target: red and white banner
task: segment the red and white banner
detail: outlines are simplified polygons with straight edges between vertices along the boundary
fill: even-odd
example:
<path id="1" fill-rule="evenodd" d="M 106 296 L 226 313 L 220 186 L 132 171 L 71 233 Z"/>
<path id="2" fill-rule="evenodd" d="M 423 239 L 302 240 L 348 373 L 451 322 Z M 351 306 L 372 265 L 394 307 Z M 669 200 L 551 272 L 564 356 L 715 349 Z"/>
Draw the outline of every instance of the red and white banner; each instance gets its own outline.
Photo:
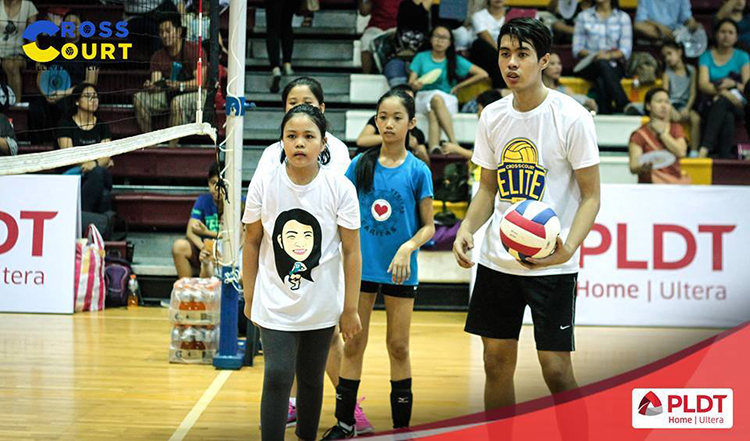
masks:
<path id="1" fill-rule="evenodd" d="M 602 205 L 594 227 L 582 246 L 576 313 L 576 324 L 714 327 L 731 327 L 750 320 L 750 187 L 716 186 L 617 185 L 602 185 Z"/>
<path id="2" fill-rule="evenodd" d="M 23 175 L 0 177 L 0 312 L 73 313 L 73 285 L 75 250 L 75 242 L 79 220 L 79 200 L 80 176 Z"/>
<path id="3" fill-rule="evenodd" d="M 580 250 L 581 270 L 579 274 L 575 322 L 582 325 L 669 326 L 702 327 L 731 327 L 750 320 L 750 198 L 750 187 L 734 186 L 685 186 L 606 184 L 602 187 L 601 208 L 593 228 Z M 484 238 L 485 225 L 473 236 L 478 249 Z M 531 314 L 527 307 L 524 323 L 531 323 Z M 472 270 L 472 290 L 476 265 Z"/>

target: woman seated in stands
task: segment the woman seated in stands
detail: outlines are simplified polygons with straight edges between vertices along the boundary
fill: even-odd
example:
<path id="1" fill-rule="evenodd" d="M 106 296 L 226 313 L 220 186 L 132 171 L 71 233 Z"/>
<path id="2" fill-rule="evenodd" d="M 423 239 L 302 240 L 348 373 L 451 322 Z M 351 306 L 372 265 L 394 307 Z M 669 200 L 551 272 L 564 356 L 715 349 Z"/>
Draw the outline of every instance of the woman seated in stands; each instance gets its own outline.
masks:
<path id="1" fill-rule="evenodd" d="M 632 23 L 628 14 L 619 9 L 618 0 L 595 0 L 595 6 L 580 13 L 576 19 L 573 40 L 573 56 L 580 58 L 584 58 L 595 53 L 593 61 L 579 73 L 584 78 L 595 83 L 597 91 L 597 105 L 601 114 L 622 113 L 624 108 L 629 102 L 620 82 L 625 74 L 626 64 L 632 50 Z"/>
<path id="2" fill-rule="evenodd" d="M 726 18 L 732 19 L 736 23 L 738 24 L 738 46 L 746 51 L 750 46 L 750 13 L 747 13 L 746 8 L 746 0 L 724 0 L 723 4 L 715 16 L 714 21 L 717 22 Z"/>
<path id="3" fill-rule="evenodd" d="M 394 37 L 394 53 L 391 59 L 385 65 L 383 72 L 388 80 L 389 87 L 394 87 L 408 83 L 408 67 L 409 63 L 424 44 L 428 37 L 430 25 L 429 20 L 429 10 L 433 0 L 404 0 L 399 6 L 397 18 L 397 28 Z"/>
<path id="4" fill-rule="evenodd" d="M 71 94 L 75 109 L 74 113 L 60 120 L 60 126 L 56 134 L 59 147 L 63 149 L 100 143 L 109 142 L 112 138 L 111 133 L 106 123 L 100 121 L 96 114 L 99 103 L 98 91 L 95 85 L 87 83 L 81 83 L 74 88 Z M 114 165 L 112 160 L 109 156 L 86 162 L 67 170 L 65 174 L 81 175 L 81 207 L 82 211 L 101 213 L 111 210 L 111 200 L 112 178 L 109 169 Z"/>
<path id="5" fill-rule="evenodd" d="M 596 102 L 594 100 L 583 94 L 575 94 L 567 87 L 561 84 L 560 80 L 563 69 L 561 59 L 557 53 L 551 53 L 548 65 L 542 73 L 543 77 L 542 77 L 544 85 L 549 88 L 563 93 L 572 97 L 587 109 L 596 112 L 597 108 Z"/>
<path id="6" fill-rule="evenodd" d="M 649 116 L 650 121 L 631 134 L 629 145 L 629 162 L 631 173 L 638 174 L 638 183 L 656 183 L 689 184 L 691 180 L 681 171 L 679 159 L 685 157 L 687 150 L 687 144 L 681 124 L 671 122 L 671 114 L 672 108 L 669 94 L 664 88 L 653 88 L 646 94 L 644 102 L 646 112 Z M 651 161 L 642 162 L 641 157 L 646 153 L 655 151 L 667 151 L 676 157 L 675 162 L 667 167 L 654 169 Z"/>
<path id="7" fill-rule="evenodd" d="M 428 141 L 430 150 L 441 151 L 440 142 L 440 134 L 441 128 L 446 134 L 449 140 L 445 145 L 445 153 L 458 146 L 457 140 L 453 127 L 452 116 L 458 112 L 458 99 L 456 95 L 458 90 L 488 78 L 487 72 L 460 56 L 456 55 L 451 31 L 443 26 L 438 26 L 433 29 L 430 39 L 431 50 L 418 53 L 411 62 L 410 69 L 409 85 L 417 92 L 415 103 L 417 112 L 427 114 L 429 122 Z M 437 79 L 432 82 L 423 83 L 419 78 L 434 71 L 439 73 Z"/>
<path id="8" fill-rule="evenodd" d="M 738 25 L 731 19 L 728 18 L 718 21 L 714 27 L 714 47 L 700 55 L 698 84 L 704 98 L 699 109 L 702 117 L 706 122 L 699 152 L 699 157 L 734 158 L 733 150 L 735 121 L 744 115 L 743 108 L 746 104 L 745 87 L 750 77 L 750 58 L 746 52 L 735 48 L 738 36 Z"/>

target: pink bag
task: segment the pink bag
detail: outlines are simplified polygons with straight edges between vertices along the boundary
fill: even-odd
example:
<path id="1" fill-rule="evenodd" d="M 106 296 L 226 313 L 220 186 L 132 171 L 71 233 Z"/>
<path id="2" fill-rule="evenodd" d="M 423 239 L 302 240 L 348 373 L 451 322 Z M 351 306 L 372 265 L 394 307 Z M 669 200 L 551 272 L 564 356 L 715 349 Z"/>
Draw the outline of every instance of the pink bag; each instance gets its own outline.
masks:
<path id="1" fill-rule="evenodd" d="M 76 246 L 74 292 L 75 312 L 88 311 L 98 311 L 104 309 L 106 293 L 104 276 L 105 264 L 105 249 L 102 237 L 96 227 L 91 223 L 88 232 L 88 242 L 77 241 Z"/>

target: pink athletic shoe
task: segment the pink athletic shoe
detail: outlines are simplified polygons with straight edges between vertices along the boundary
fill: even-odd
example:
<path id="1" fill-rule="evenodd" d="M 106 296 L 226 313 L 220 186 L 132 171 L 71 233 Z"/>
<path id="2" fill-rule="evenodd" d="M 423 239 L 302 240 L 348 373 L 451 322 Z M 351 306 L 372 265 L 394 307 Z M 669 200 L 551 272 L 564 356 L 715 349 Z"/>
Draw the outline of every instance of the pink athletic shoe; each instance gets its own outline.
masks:
<path id="1" fill-rule="evenodd" d="M 287 428 L 291 427 L 296 426 L 297 420 L 297 413 L 296 408 L 292 403 L 290 399 L 289 404 L 288 411 Z"/>
<path id="2" fill-rule="evenodd" d="M 360 404 L 366 397 L 362 397 L 356 403 L 354 412 L 355 422 L 356 431 L 357 435 L 365 434 L 374 432 L 374 428 L 366 416 Z"/>

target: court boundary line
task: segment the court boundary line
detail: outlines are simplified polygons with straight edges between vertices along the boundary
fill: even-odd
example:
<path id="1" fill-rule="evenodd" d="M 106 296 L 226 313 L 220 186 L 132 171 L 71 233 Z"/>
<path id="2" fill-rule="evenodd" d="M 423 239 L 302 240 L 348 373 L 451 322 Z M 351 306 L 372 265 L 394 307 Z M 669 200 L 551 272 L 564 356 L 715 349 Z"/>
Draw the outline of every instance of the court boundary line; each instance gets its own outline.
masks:
<path id="1" fill-rule="evenodd" d="M 208 406 L 218 393 L 234 371 L 226 370 L 219 373 L 197 402 L 186 416 L 178 427 L 169 439 L 169 441 L 181 441 L 186 436 Z"/>

